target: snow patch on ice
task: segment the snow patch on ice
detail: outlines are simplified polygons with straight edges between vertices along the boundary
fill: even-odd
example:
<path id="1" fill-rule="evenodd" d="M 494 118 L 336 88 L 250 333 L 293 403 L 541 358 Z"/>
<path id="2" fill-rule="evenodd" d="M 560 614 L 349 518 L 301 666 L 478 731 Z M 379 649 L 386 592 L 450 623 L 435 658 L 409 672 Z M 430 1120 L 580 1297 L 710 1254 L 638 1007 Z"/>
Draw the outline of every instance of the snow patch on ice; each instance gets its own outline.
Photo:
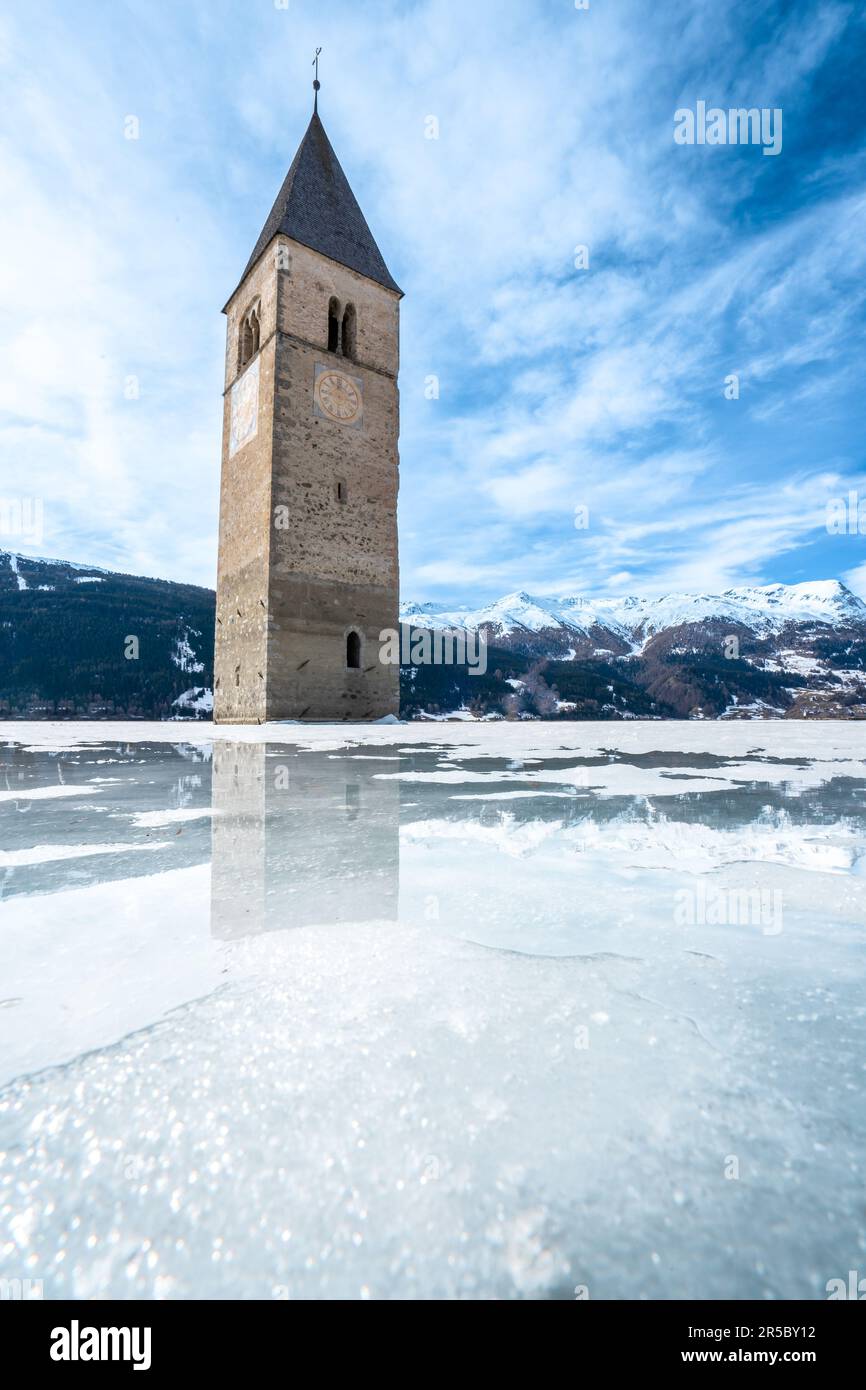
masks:
<path id="1" fill-rule="evenodd" d="M 167 809 L 155 811 L 133 813 L 131 819 L 133 824 L 140 828 L 157 828 L 161 826 L 168 826 L 211 817 L 213 808 L 209 807 L 191 808 Z"/>
<path id="2" fill-rule="evenodd" d="M 0 802 L 23 800 L 47 800 L 64 797 L 83 796 L 94 794 L 99 788 L 95 785 L 72 785 L 58 784 L 45 787 L 37 787 L 23 786 L 18 789 L 0 789 Z"/>
<path id="3" fill-rule="evenodd" d="M 159 842 L 87 844 L 72 845 L 50 844 L 38 845 L 27 849 L 7 850 L 0 850 L 0 868 L 12 868 L 36 865 L 99 855 L 127 853 L 142 850 L 163 849 L 167 842 Z"/>

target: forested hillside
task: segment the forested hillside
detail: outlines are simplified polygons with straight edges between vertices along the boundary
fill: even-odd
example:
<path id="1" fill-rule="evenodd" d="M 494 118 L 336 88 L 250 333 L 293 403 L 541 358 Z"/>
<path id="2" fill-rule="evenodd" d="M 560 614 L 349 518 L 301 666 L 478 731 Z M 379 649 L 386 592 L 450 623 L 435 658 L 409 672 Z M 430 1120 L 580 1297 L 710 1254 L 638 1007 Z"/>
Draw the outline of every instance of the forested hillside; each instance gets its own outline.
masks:
<path id="1" fill-rule="evenodd" d="M 212 686 L 214 592 L 195 586 L 120 574 L 65 562 L 37 559 L 0 553 L 0 717 L 165 718 L 194 714 L 205 690 Z"/>

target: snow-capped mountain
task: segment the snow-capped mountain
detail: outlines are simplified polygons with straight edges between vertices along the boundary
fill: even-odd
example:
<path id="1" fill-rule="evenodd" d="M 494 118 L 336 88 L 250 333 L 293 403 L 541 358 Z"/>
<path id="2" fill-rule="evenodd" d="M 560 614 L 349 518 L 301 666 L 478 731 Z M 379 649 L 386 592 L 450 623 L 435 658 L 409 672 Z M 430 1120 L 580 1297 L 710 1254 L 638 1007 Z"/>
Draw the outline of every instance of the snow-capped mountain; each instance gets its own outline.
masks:
<path id="1" fill-rule="evenodd" d="M 401 621 L 422 627 L 478 629 L 484 632 L 503 686 L 498 704 L 513 713 L 572 718 L 673 717 L 866 717 L 866 605 L 838 580 L 732 588 L 718 595 L 673 593 L 650 599 L 635 596 L 587 599 L 580 596 L 542 597 L 519 591 L 480 607 L 406 603 L 401 610 Z M 420 712 L 430 691 L 441 701 L 432 676 L 418 672 L 411 692 Z M 459 692 L 481 709 L 476 680 Z"/>
<path id="2" fill-rule="evenodd" d="M 430 628 L 487 629 L 489 638 L 562 631 L 598 639 L 607 634 L 628 642 L 633 650 L 641 648 L 650 637 L 674 627 L 717 620 L 742 627 L 757 635 L 778 634 L 790 624 L 821 624 L 836 630 L 866 623 L 866 604 L 836 579 L 789 585 L 774 585 L 730 589 L 719 595 L 671 593 L 657 598 L 624 597 L 588 599 L 577 596 L 550 598 L 516 592 L 479 608 L 410 603 L 401 604 L 401 621 Z"/>

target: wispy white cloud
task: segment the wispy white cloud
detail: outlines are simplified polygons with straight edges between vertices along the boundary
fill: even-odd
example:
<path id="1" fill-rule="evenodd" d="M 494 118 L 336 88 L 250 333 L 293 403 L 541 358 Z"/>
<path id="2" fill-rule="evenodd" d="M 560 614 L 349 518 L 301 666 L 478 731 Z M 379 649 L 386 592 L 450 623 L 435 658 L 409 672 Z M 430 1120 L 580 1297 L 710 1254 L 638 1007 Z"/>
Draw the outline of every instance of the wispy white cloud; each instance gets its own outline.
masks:
<path id="1" fill-rule="evenodd" d="M 864 37 L 861 18 L 849 4 L 764 5 L 735 17 L 706 0 L 676 13 L 631 1 L 587 10 L 494 0 L 376 0 L 363 7 L 337 0 L 323 13 L 295 0 L 286 9 L 204 0 L 185 6 L 100 3 L 75 11 L 49 0 L 37 26 L 17 15 L 0 26 L 0 63 L 8 96 L 1 112 L 0 328 L 8 367 L 0 383 L 1 492 L 22 491 L 45 499 L 45 550 L 95 563 L 214 583 L 224 324 L 218 311 L 244 263 L 308 119 L 311 51 L 324 46 L 322 116 L 406 299 L 403 304 L 401 554 L 406 596 L 485 598 L 507 589 L 716 588 L 747 581 L 863 573 L 857 537 L 843 550 L 821 525 L 830 474 L 866 492 L 862 437 L 865 129 L 834 114 L 827 73 L 842 81 L 838 56 Z M 675 147 L 673 110 L 700 98 L 721 104 L 783 106 L 785 146 L 776 160 L 752 150 Z M 141 118 L 141 139 L 122 138 L 127 114 Z M 741 377 L 738 401 L 722 395 L 728 373 Z M 574 529 L 574 507 L 589 507 L 589 529 Z M 440 399 L 424 397 L 427 375 L 440 376 Z M 574 266 L 577 244 L 589 247 L 589 269 Z M 439 139 L 425 140 L 425 119 L 438 117 Z"/>

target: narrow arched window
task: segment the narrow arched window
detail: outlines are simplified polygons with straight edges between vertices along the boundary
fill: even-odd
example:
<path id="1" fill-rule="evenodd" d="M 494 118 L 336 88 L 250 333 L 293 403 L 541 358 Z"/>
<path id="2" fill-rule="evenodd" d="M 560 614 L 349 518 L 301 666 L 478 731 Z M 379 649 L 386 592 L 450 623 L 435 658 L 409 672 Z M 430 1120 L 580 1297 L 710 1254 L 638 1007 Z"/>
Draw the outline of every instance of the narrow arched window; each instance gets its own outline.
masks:
<path id="1" fill-rule="evenodd" d="M 361 639 L 359 634 L 353 630 L 347 635 L 346 644 L 346 663 L 348 668 L 353 669 L 359 669 L 361 665 Z"/>
<path id="2" fill-rule="evenodd" d="M 246 312 L 241 321 L 239 332 L 238 359 L 238 366 L 240 370 L 247 365 L 259 350 L 260 342 L 260 304 L 257 300 Z"/>
<path id="3" fill-rule="evenodd" d="M 355 355 L 356 325 L 356 312 L 354 306 L 350 304 L 345 309 L 342 322 L 342 352 L 343 356 L 353 361 Z"/>
<path id="4" fill-rule="evenodd" d="M 252 328 L 249 322 L 245 319 L 241 325 L 239 347 L 239 367 L 243 368 L 251 359 L 253 355 L 253 335 Z"/>
<path id="5" fill-rule="evenodd" d="M 329 301 L 328 322 L 328 351 L 336 353 L 339 349 L 340 330 L 339 303 L 334 297 Z"/>

